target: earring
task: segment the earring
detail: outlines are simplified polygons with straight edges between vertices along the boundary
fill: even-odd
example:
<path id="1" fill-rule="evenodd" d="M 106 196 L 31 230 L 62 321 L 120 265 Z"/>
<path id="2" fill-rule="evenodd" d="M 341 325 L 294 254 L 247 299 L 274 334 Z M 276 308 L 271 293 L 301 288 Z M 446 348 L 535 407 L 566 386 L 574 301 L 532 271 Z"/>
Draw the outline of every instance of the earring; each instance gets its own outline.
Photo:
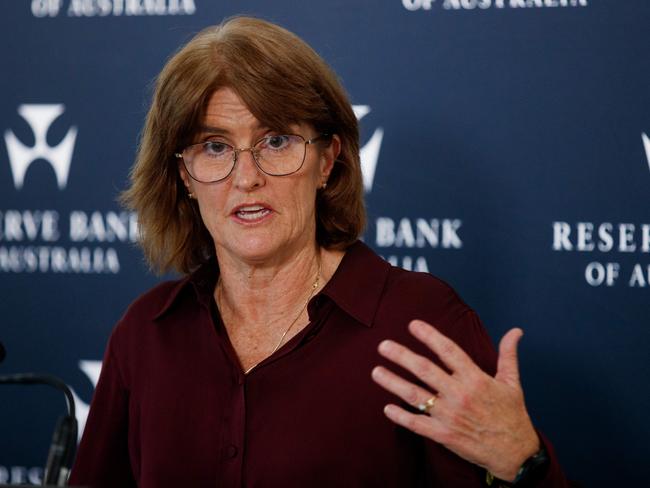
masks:
<path id="1" fill-rule="evenodd" d="M 190 187 L 188 183 L 185 183 L 185 186 L 187 191 L 187 195 L 189 199 L 194 199 L 194 195 L 191 191 Z"/>
<path id="2" fill-rule="evenodd" d="M 327 188 L 327 183 L 325 182 L 324 181 L 321 187 L 323 190 Z"/>

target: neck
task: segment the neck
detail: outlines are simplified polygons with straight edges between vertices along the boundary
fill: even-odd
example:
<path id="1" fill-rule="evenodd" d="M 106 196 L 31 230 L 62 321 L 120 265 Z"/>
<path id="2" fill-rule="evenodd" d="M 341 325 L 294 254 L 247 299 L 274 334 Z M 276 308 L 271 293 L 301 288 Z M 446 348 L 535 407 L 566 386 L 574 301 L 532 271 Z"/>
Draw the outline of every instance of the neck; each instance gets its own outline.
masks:
<path id="1" fill-rule="evenodd" d="M 215 297 L 223 313 L 237 319 L 241 324 L 267 326 L 277 320 L 281 320 L 294 313 L 300 302 L 304 302 L 312 290 L 313 284 L 317 280 L 322 260 L 322 253 L 318 246 L 306 247 L 282 261 L 271 263 L 245 263 L 229 259 L 228 255 L 217 255 L 220 269 L 220 278 L 215 291 Z M 320 277 L 319 281 L 321 284 L 325 281 Z"/>

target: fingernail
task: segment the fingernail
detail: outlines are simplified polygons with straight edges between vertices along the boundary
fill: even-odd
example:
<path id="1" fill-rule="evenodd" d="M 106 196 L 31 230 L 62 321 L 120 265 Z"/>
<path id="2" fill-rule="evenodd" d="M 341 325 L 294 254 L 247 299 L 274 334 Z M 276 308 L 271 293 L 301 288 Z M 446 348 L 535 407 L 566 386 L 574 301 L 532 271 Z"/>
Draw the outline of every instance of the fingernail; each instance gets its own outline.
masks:
<path id="1" fill-rule="evenodd" d="M 384 407 L 384 411 L 385 415 L 390 416 L 395 413 L 395 407 L 392 405 L 389 404 Z"/>
<path id="2" fill-rule="evenodd" d="M 388 352 L 391 348 L 393 344 L 392 341 L 388 340 L 384 340 L 379 344 L 378 348 L 380 352 Z"/>
<path id="3" fill-rule="evenodd" d="M 371 372 L 371 376 L 374 378 L 378 378 L 382 373 L 381 367 L 379 366 L 377 366 L 373 368 Z"/>
<path id="4" fill-rule="evenodd" d="M 418 332 L 420 332 L 424 331 L 425 325 L 420 321 L 415 320 L 410 323 L 411 330 Z"/>

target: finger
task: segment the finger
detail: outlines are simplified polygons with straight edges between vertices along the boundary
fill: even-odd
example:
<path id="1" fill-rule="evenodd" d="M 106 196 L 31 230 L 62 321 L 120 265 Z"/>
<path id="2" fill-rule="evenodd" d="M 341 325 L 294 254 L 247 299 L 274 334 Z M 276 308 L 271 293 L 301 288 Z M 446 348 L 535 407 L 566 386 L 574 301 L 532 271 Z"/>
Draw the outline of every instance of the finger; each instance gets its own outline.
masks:
<path id="1" fill-rule="evenodd" d="M 497 372 L 495 378 L 508 384 L 515 387 L 520 387 L 520 378 L 518 362 L 517 346 L 520 340 L 523 335 L 523 331 L 519 328 L 514 328 L 507 332 L 501 340 L 499 346 L 499 355 L 497 365 Z"/>
<path id="2" fill-rule="evenodd" d="M 417 407 L 418 405 L 422 404 L 432 397 L 432 393 L 412 383 L 405 380 L 399 376 L 385 368 L 378 366 L 372 370 L 371 375 L 372 379 L 378 384 L 387 390 L 400 398 L 410 405 Z"/>
<path id="3" fill-rule="evenodd" d="M 454 372 L 476 372 L 479 368 L 463 350 L 453 341 L 441 333 L 435 328 L 426 322 L 419 320 L 412 320 L 409 325 L 410 332 L 418 339 L 426 345 Z"/>
<path id="4" fill-rule="evenodd" d="M 402 345 L 390 340 L 384 340 L 379 345 L 378 350 L 381 355 L 392 361 L 410 372 L 425 383 L 434 390 L 442 392 L 450 390 L 451 377 L 443 370 L 427 358 L 417 354 Z"/>
<path id="5" fill-rule="evenodd" d="M 392 404 L 388 404 L 384 409 L 384 414 L 393 422 L 413 432 L 433 440 L 437 441 L 439 429 L 439 423 L 436 419 L 426 415 L 416 414 L 411 413 L 396 405 Z"/>

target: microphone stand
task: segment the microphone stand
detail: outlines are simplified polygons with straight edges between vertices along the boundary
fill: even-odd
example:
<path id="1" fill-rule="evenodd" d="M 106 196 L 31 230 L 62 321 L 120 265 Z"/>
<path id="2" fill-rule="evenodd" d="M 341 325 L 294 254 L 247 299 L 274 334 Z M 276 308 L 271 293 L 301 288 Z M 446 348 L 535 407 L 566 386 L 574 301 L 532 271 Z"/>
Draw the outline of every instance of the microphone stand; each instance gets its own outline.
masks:
<path id="1" fill-rule="evenodd" d="M 67 414 L 60 417 L 54 432 L 48 455 L 44 476 L 43 485 L 66 486 L 76 450 L 77 438 L 77 426 L 74 399 L 70 390 L 66 384 L 58 378 L 53 376 L 30 373 L 17 374 L 0 376 L 0 384 L 43 384 L 55 387 L 65 394 L 67 406 Z"/>

